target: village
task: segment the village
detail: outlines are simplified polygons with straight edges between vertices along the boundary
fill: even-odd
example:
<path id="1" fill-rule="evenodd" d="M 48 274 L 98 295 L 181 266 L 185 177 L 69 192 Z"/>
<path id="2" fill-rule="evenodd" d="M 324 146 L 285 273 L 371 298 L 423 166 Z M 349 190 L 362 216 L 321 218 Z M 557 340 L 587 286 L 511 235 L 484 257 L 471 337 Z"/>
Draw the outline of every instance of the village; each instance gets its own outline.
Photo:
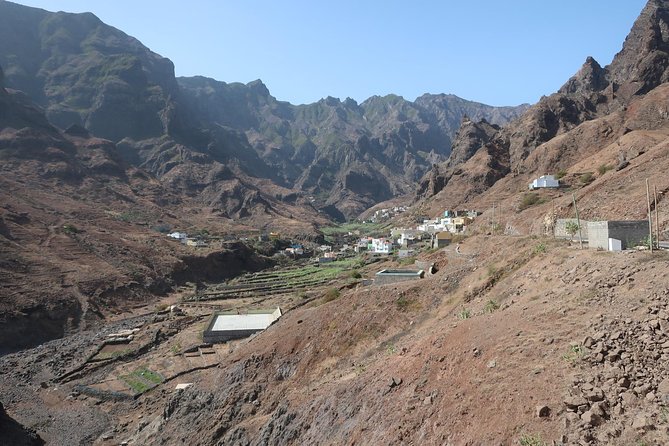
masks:
<path id="1" fill-rule="evenodd" d="M 64 374 L 60 379 L 66 382 L 88 371 L 99 380 L 76 387 L 76 392 L 100 399 L 132 399 L 160 385 L 173 381 L 175 392 L 191 386 L 198 372 L 217 365 L 222 355 L 279 321 L 286 312 L 303 305 L 319 305 L 336 299 L 342 291 L 350 288 L 394 286 L 401 282 L 419 281 L 438 273 L 438 264 L 420 259 L 419 254 L 431 254 L 455 244 L 450 255 L 460 256 L 459 241 L 490 229 L 485 221 L 476 225 L 484 212 L 477 210 L 445 210 L 435 217 L 418 217 L 411 227 L 392 227 L 388 221 L 389 214 L 396 217 L 408 209 L 398 207 L 379 211 L 370 219 L 323 229 L 323 243 L 285 238 L 277 231 L 242 237 L 211 237 L 204 230 L 193 236 L 184 231 L 170 232 L 164 236 L 193 249 L 215 249 L 230 242 L 271 245 L 275 267 L 244 274 L 221 283 L 196 284 L 182 288 L 177 299 L 139 323 L 108 333 L 82 367 Z M 576 218 L 550 218 L 544 221 L 544 236 L 567 241 L 576 249 L 583 246 L 602 251 L 615 251 L 663 248 L 656 233 L 654 245 L 649 243 L 651 220 L 627 221 L 587 221 Z M 556 191 L 563 185 L 552 175 L 544 175 L 527 184 L 530 191 Z M 134 364 L 129 370 L 127 363 L 109 368 L 103 366 L 124 358 Z M 156 332 L 168 333 L 168 342 L 156 343 Z M 144 356 L 142 352 L 151 346 L 161 353 Z"/>

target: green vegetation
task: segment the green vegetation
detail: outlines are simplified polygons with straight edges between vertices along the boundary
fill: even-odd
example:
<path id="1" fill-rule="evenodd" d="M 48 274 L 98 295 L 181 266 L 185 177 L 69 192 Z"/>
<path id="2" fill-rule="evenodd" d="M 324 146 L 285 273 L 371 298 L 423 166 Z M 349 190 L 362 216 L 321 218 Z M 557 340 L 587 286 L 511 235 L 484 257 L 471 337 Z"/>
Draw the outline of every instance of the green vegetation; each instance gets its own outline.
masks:
<path id="1" fill-rule="evenodd" d="M 563 355 L 563 359 L 569 362 L 575 362 L 581 360 L 585 355 L 585 347 L 580 344 L 571 344 L 567 353 Z"/>
<path id="2" fill-rule="evenodd" d="M 587 173 L 584 173 L 579 176 L 579 180 L 582 185 L 587 185 L 591 183 L 594 179 L 593 173 L 589 172 L 585 172 Z"/>
<path id="3" fill-rule="evenodd" d="M 463 306 L 459 312 L 457 313 L 457 317 L 462 320 L 469 319 L 471 316 L 471 311 Z"/>
<path id="4" fill-rule="evenodd" d="M 483 312 L 489 314 L 494 312 L 500 308 L 500 307 L 499 303 L 495 300 L 491 299 L 485 304 Z"/>
<path id="5" fill-rule="evenodd" d="M 533 253 L 535 254 L 546 253 L 547 249 L 547 247 L 545 243 L 541 242 L 540 243 L 536 245 L 533 249 Z"/>
<path id="6" fill-rule="evenodd" d="M 329 288 L 325 293 L 323 299 L 324 303 L 327 303 L 336 300 L 340 295 L 340 291 L 336 288 Z"/>
<path id="7" fill-rule="evenodd" d="M 555 176 L 556 179 L 562 179 L 567 173 L 566 169 L 560 169 Z"/>
<path id="8" fill-rule="evenodd" d="M 163 223 L 158 223 L 160 224 L 155 225 L 152 229 L 160 233 L 165 234 L 169 233 L 172 229 L 172 228 L 169 224 Z"/>
<path id="9" fill-rule="evenodd" d="M 81 232 L 83 232 L 72 224 L 64 224 L 62 228 L 64 233 L 69 234 L 77 234 Z"/>
<path id="10" fill-rule="evenodd" d="M 573 236 L 580 230 L 579 224 L 573 221 L 568 221 L 565 226 L 565 230 L 572 240 L 573 240 Z"/>
<path id="11" fill-rule="evenodd" d="M 519 439 L 519 444 L 522 446 L 547 446 L 547 442 L 544 442 L 540 434 L 523 434 Z"/>
<path id="12" fill-rule="evenodd" d="M 139 211 L 130 210 L 122 213 L 118 214 L 117 219 L 121 221 L 130 223 L 135 222 L 142 222 L 148 219 L 147 215 Z"/>
<path id="13" fill-rule="evenodd" d="M 126 383 L 136 394 L 141 394 L 163 382 L 163 378 L 157 373 L 145 368 L 140 368 L 126 375 L 122 375 L 118 378 Z"/>
<path id="14" fill-rule="evenodd" d="M 350 277 L 354 279 L 360 279 L 362 278 L 362 274 L 357 270 L 353 270 L 351 273 Z"/>
<path id="15" fill-rule="evenodd" d="M 602 164 L 597 169 L 600 176 L 603 175 L 610 170 L 614 169 L 613 168 L 613 167 L 607 164 Z"/>
<path id="16" fill-rule="evenodd" d="M 522 195 L 521 201 L 518 208 L 520 212 L 526 209 L 535 205 L 542 204 L 547 201 L 538 194 L 534 192 L 529 192 L 531 193 L 526 193 Z"/>

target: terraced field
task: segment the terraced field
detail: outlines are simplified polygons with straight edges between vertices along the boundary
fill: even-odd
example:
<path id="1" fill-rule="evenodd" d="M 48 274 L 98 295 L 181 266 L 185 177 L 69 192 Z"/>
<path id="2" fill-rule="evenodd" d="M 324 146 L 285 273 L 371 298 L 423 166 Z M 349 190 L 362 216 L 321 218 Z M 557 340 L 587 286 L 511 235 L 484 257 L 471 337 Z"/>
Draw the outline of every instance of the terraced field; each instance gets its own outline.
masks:
<path id="1" fill-rule="evenodd" d="M 294 292 L 304 290 L 326 284 L 332 280 L 336 279 L 362 265 L 362 259 L 354 258 L 334 262 L 320 266 L 312 265 L 252 273 L 236 278 L 225 283 L 213 286 L 195 296 L 190 300 L 213 300 L 252 297 L 261 297 Z"/>

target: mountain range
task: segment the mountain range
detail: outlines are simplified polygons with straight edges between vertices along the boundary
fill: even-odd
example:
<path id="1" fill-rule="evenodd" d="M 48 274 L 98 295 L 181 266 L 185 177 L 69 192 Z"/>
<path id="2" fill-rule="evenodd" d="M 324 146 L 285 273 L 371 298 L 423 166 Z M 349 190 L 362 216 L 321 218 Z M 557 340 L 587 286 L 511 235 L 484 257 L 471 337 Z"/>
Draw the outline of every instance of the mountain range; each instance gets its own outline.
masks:
<path id="1" fill-rule="evenodd" d="M 475 120 L 484 119 L 503 126 L 528 107 L 492 107 L 448 95 L 423 95 L 413 102 L 394 95 L 370 98 L 359 105 L 352 99 L 325 98 L 313 104 L 295 106 L 275 99 L 261 80 L 245 84 L 220 82 L 202 77 L 175 78 L 173 62 L 150 51 L 137 40 L 104 23 L 91 14 L 53 13 L 8 2 L 0 2 L 0 66 L 4 67 L 7 87 L 22 91 L 45 110 L 48 121 L 62 129 L 79 124 L 94 136 L 112 141 L 128 164 L 140 167 L 185 193 L 197 194 L 202 205 L 216 210 L 222 217 L 238 219 L 261 212 L 274 214 L 284 201 L 309 203 L 338 221 L 355 217 L 373 204 L 401 195 L 413 193 L 415 183 L 433 164 L 445 160 L 450 152 L 451 140 L 465 114 Z"/>

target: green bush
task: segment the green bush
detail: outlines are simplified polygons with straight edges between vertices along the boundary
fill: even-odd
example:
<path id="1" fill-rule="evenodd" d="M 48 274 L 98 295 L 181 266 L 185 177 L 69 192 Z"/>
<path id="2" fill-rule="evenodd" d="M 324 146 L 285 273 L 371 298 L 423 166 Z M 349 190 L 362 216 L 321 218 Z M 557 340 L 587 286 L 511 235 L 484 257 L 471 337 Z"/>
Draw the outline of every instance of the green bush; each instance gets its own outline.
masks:
<path id="1" fill-rule="evenodd" d="M 519 206 L 519 210 L 522 211 L 530 207 L 535 205 L 544 203 L 546 201 L 540 197 L 539 194 L 532 192 L 526 193 L 522 196 L 521 201 Z"/>
<path id="2" fill-rule="evenodd" d="M 562 179 L 565 175 L 566 177 L 567 171 L 564 169 L 560 169 L 555 176 L 556 179 Z"/>
<path id="3" fill-rule="evenodd" d="M 579 230 L 580 229 L 578 223 L 577 223 L 573 221 L 570 221 L 566 223 L 565 228 L 566 233 L 573 239 L 573 237 Z"/>
<path id="4" fill-rule="evenodd" d="M 598 167 L 598 172 L 600 176 L 603 175 L 610 170 L 614 168 L 613 167 L 606 164 L 603 164 Z"/>
<path id="5" fill-rule="evenodd" d="M 500 308 L 500 307 L 499 303 L 495 300 L 491 299 L 485 304 L 484 308 L 484 312 L 489 314 L 494 312 L 495 311 Z"/>
<path id="6" fill-rule="evenodd" d="M 471 311 L 468 309 L 464 307 L 462 307 L 458 314 L 457 313 L 458 318 L 463 320 L 468 319 L 471 317 Z"/>
<path id="7" fill-rule="evenodd" d="M 523 434 L 518 441 L 521 446 L 546 446 L 546 444 L 542 438 L 539 434 Z"/>
<path id="8" fill-rule="evenodd" d="M 587 172 L 585 173 L 580 175 L 579 180 L 581 184 L 586 185 L 591 183 L 594 179 L 594 177 L 592 173 L 591 172 Z"/>
<path id="9" fill-rule="evenodd" d="M 541 242 L 535 246 L 533 250 L 534 254 L 537 254 L 544 253 L 547 251 L 547 247 L 545 243 Z"/>
<path id="10" fill-rule="evenodd" d="M 81 232 L 83 232 L 72 224 L 64 224 L 62 228 L 64 233 L 69 234 L 77 234 Z"/>
<path id="11" fill-rule="evenodd" d="M 324 296 L 324 302 L 330 302 L 336 300 L 340 295 L 340 291 L 336 288 L 331 288 L 326 291 L 326 292 Z"/>

